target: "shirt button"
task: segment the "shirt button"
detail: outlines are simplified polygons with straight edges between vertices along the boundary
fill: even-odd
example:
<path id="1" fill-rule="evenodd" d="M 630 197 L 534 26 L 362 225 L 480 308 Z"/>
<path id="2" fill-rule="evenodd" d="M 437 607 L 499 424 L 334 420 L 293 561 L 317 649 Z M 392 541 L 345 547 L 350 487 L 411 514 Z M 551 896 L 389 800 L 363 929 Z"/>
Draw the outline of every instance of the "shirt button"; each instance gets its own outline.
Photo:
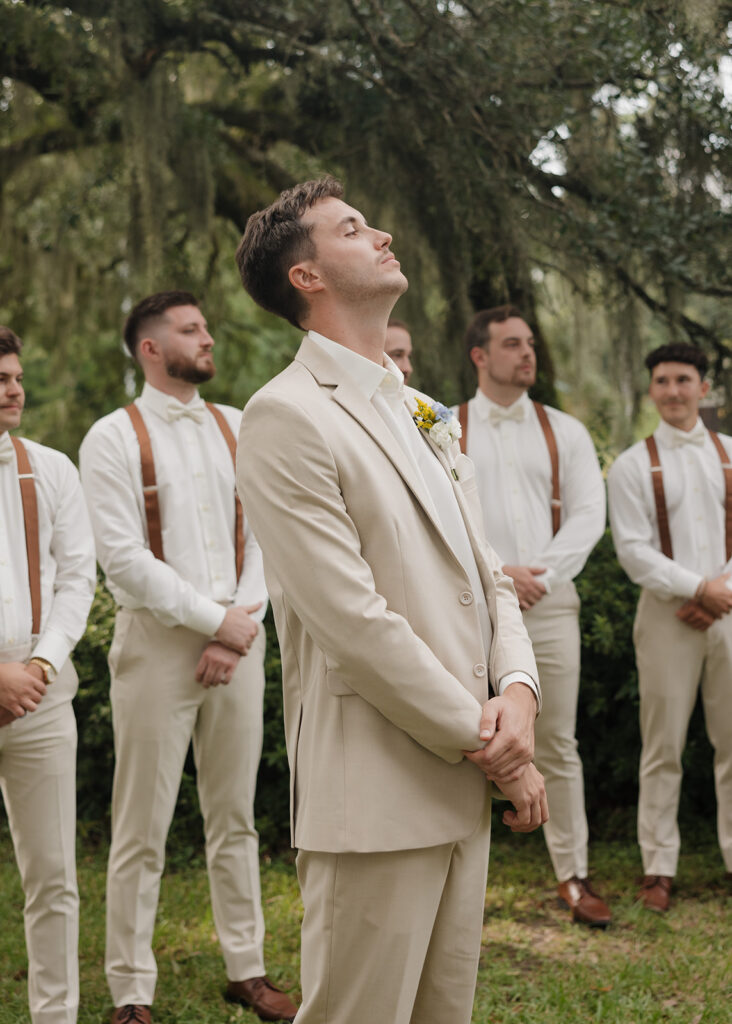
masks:
<path id="1" fill-rule="evenodd" d="M 467 591 L 461 593 L 459 597 L 460 603 L 466 606 L 470 605 L 473 601 L 473 596 L 471 592 Z"/>
<path id="2" fill-rule="evenodd" d="M 478 663 L 473 666 L 473 673 L 476 677 L 480 678 L 486 676 L 486 665 L 482 663 Z"/>

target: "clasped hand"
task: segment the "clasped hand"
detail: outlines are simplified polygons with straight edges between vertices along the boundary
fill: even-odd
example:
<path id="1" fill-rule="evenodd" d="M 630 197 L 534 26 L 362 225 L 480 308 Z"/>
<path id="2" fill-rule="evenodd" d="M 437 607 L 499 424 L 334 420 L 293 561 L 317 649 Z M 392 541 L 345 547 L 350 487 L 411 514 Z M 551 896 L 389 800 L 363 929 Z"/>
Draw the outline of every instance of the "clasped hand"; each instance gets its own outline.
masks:
<path id="1" fill-rule="evenodd" d="M 548 820 L 548 809 L 543 777 L 532 763 L 534 751 L 534 722 L 536 714 L 536 697 L 528 686 L 518 682 L 510 685 L 501 696 L 492 698 L 484 704 L 480 726 L 480 738 L 486 741 L 485 748 L 474 751 L 465 751 L 465 756 L 480 768 L 488 779 L 492 780 L 514 806 L 515 810 L 505 810 L 502 821 L 514 831 L 527 832 L 535 829 Z"/>
<path id="2" fill-rule="evenodd" d="M 705 631 L 718 619 L 732 611 L 732 591 L 727 582 L 732 574 L 724 573 L 719 576 L 703 583 L 697 596 L 684 602 L 676 613 L 677 617 L 691 627 L 699 631 Z"/>
<path id="3" fill-rule="evenodd" d="M 36 710 L 47 690 L 40 669 L 34 665 L 26 665 L 20 662 L 8 662 L 0 666 L 0 727 L 8 724 L 17 718 Z"/>
<path id="4" fill-rule="evenodd" d="M 196 669 L 195 678 L 205 688 L 229 683 L 241 657 L 246 656 L 259 630 L 259 624 L 250 616 L 262 606 L 260 602 L 247 607 L 235 606 L 227 609 L 222 623 L 214 638 L 204 649 Z"/>

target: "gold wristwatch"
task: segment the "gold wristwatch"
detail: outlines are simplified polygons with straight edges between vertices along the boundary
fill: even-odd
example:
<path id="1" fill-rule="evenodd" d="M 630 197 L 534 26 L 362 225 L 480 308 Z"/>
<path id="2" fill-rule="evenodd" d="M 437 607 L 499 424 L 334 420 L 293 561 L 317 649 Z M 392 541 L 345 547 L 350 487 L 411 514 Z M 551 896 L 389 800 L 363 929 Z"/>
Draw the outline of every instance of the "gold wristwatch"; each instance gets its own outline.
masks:
<path id="1" fill-rule="evenodd" d="M 48 685 L 52 684 L 55 680 L 57 676 L 57 671 L 51 663 L 45 659 L 38 657 L 30 657 L 28 664 L 36 664 L 42 671 L 44 683 Z"/>

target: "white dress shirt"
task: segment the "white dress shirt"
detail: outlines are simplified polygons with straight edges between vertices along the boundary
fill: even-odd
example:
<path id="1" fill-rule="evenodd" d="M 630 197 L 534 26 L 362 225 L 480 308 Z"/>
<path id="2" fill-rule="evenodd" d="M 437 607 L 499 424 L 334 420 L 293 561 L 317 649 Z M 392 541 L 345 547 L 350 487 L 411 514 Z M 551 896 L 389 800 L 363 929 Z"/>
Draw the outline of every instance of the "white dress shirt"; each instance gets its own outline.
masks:
<path id="1" fill-rule="evenodd" d="M 593 443 L 587 429 L 575 418 L 552 407 L 545 407 L 558 447 L 561 509 L 560 530 L 553 536 L 551 515 L 552 483 L 551 461 L 544 434 L 533 404 L 525 392 L 512 406 L 500 407 L 479 390 L 468 404 L 467 454 L 475 464 L 487 539 L 505 564 L 544 567 L 547 571 L 536 577 L 550 593 L 552 587 L 572 580 L 581 570 L 605 528 L 605 488 Z"/>
<path id="2" fill-rule="evenodd" d="M 61 669 L 84 631 L 95 588 L 96 569 L 92 534 L 77 471 L 68 458 L 58 451 L 24 439 L 35 482 L 38 507 L 41 581 L 41 625 L 37 641 L 31 636 L 32 618 L 24 519 L 15 453 L 7 450 L 9 437 L 4 433 L 0 454 L 0 650 L 15 648 L 47 660 L 57 671 Z"/>
<path id="3" fill-rule="evenodd" d="M 148 608 L 165 626 L 182 625 L 212 637 L 223 622 L 225 606 L 263 604 L 251 617 L 262 621 L 267 601 L 261 551 L 245 519 L 245 556 L 241 578 L 235 579 L 235 473 L 230 451 L 217 423 L 198 395 L 186 405 L 146 383 L 136 403 L 150 434 L 160 505 L 164 562 L 156 558 L 148 547 L 147 522 L 144 506 L 139 443 L 128 414 L 120 408 L 92 425 L 80 448 L 81 477 L 97 543 L 97 555 L 113 597 L 120 606 L 130 609 Z M 242 411 L 226 406 L 219 406 L 237 438 Z"/>
<path id="4" fill-rule="evenodd" d="M 662 421 L 654 433 L 663 472 L 663 480 L 673 552 L 673 561 L 661 552 L 649 457 L 645 441 L 638 442 L 619 456 L 608 474 L 608 485 L 611 527 L 619 561 L 631 580 L 665 599 L 692 598 L 704 577 L 713 578 L 732 568 L 725 556 L 725 483 L 719 455 L 702 421 L 698 420 L 692 432 L 681 431 Z M 732 437 L 719 434 L 720 439 L 728 454 L 732 457 Z"/>
<path id="5" fill-rule="evenodd" d="M 325 351 L 348 375 L 361 392 L 373 405 L 411 461 L 421 479 L 432 502 L 432 512 L 442 528 L 455 555 L 467 574 L 475 597 L 485 651 L 490 651 L 492 632 L 484 591 L 466 527 L 451 482 L 428 442 L 414 422 L 405 391 L 403 374 L 392 360 L 385 354 L 382 366 L 311 330 L 308 336 Z M 499 694 L 512 682 L 524 682 L 537 694 L 535 682 L 525 673 L 513 672 L 499 680 Z"/>

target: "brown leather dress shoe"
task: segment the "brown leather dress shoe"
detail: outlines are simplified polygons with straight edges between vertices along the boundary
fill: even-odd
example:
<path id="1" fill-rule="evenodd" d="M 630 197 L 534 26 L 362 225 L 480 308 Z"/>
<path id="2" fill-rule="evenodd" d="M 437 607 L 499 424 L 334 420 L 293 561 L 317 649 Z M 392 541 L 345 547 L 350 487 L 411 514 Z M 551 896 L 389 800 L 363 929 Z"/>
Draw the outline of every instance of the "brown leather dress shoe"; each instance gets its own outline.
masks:
<path id="1" fill-rule="evenodd" d="M 135 1004 L 127 1004 L 114 1009 L 111 1019 L 111 1024 L 151 1024 L 152 1021 L 151 1010 L 150 1006 Z"/>
<path id="2" fill-rule="evenodd" d="M 272 1022 L 277 1021 L 293 1022 L 298 1009 L 285 993 L 274 986 L 266 976 L 247 979 L 243 981 L 230 981 L 225 992 L 225 997 L 228 1001 L 237 1003 L 250 1008 L 264 1021 Z"/>
<path id="3" fill-rule="evenodd" d="M 611 912 L 607 905 L 591 886 L 588 879 L 580 879 L 575 876 L 559 884 L 558 889 L 560 900 L 571 909 L 574 922 L 585 924 L 591 927 L 606 928 L 611 920 Z"/>
<path id="4" fill-rule="evenodd" d="M 658 913 L 665 913 L 669 908 L 672 877 L 656 875 L 645 875 L 643 881 L 639 896 L 645 908 Z"/>

